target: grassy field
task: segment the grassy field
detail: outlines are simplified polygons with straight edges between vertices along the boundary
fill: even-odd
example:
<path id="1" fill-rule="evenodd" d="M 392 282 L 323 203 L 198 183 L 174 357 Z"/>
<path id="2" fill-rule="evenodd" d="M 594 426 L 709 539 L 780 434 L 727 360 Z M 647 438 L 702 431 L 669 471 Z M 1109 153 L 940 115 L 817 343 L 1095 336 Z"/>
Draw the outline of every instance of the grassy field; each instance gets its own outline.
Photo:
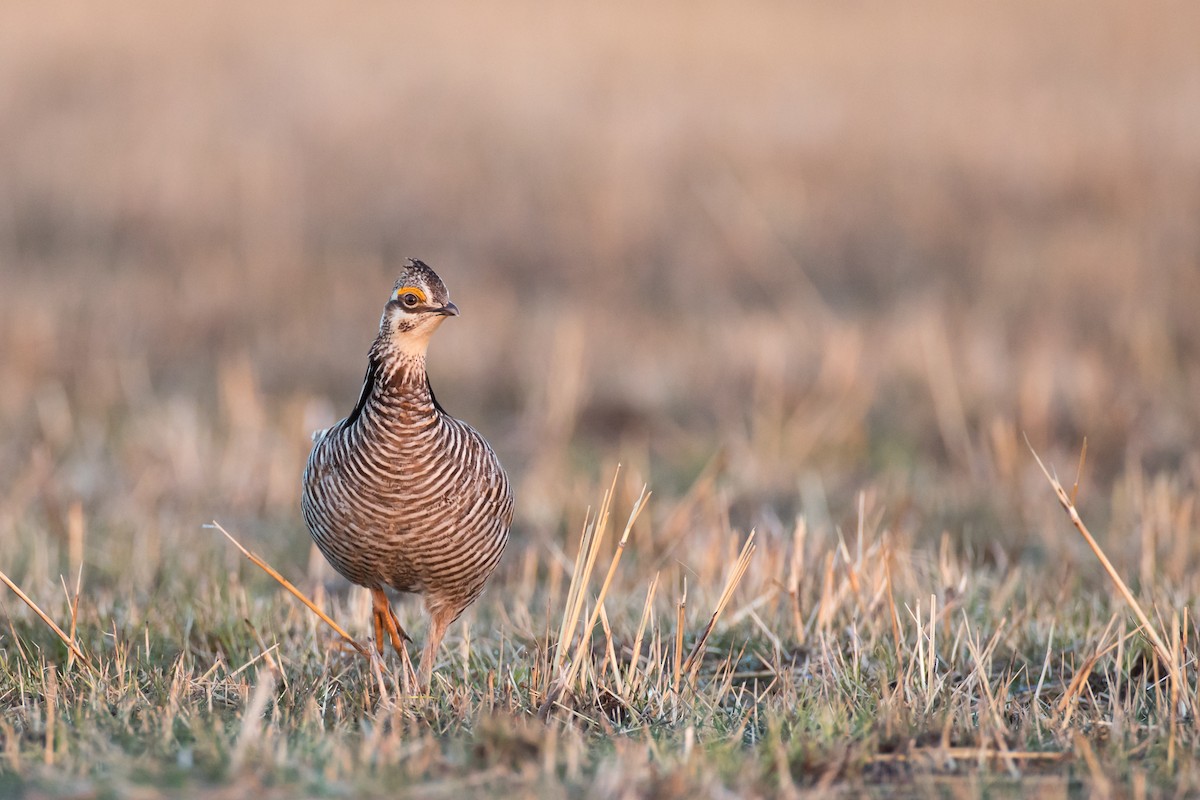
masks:
<path id="1" fill-rule="evenodd" d="M 0 587 L 0 797 L 417 797 L 1180 796 L 1200 793 L 1199 678 L 1195 660 L 1200 534 L 1200 4 L 1167 2 L 853 3 L 374 4 L 117 2 L 102 5 L 6 2 L 0 24 L 0 570 L 63 630 L 62 638 L 9 588 Z M 407 255 L 433 264 L 463 312 L 434 338 L 430 370 L 441 403 L 482 430 L 506 463 L 518 496 L 512 543 L 485 596 L 449 631 L 429 697 L 403 697 L 396 661 L 361 659 L 208 524 L 216 520 L 367 642 L 369 598 L 338 579 L 311 546 L 297 507 L 310 433 L 351 409 L 386 292 Z M 1063 510 L 1025 440 L 1057 475 L 1129 593 L 1125 597 Z M 396 609 L 419 645 L 424 628 L 412 599 Z"/>

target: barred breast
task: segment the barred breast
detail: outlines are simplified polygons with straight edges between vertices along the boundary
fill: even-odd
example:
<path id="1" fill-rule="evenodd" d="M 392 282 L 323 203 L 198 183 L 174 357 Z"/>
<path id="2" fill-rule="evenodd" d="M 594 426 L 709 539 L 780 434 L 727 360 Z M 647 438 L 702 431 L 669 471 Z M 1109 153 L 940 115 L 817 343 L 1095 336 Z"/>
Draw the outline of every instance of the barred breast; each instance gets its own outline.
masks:
<path id="1" fill-rule="evenodd" d="M 351 416 L 321 434 L 313 447 L 304 476 L 303 513 L 316 544 L 336 570 L 353 582 L 371 588 L 389 586 L 399 591 L 424 594 L 428 611 L 451 622 L 478 597 L 505 550 L 513 514 L 513 497 L 506 474 L 492 448 L 474 428 L 444 412 L 433 398 L 422 364 L 404 365 L 389 377 L 377 366 L 369 370 L 359 405 Z"/>

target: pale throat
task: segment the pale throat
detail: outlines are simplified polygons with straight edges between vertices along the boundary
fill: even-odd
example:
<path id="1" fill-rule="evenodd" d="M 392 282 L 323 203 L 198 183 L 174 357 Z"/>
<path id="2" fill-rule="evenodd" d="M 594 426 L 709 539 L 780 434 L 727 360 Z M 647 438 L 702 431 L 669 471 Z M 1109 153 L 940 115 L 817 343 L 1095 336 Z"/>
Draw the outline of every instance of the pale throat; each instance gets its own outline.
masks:
<path id="1" fill-rule="evenodd" d="M 437 325 L 432 325 L 423 330 L 418 330 L 392 333 L 389 343 L 389 349 L 397 356 L 409 361 L 418 360 L 424 365 L 430 339 Z"/>
<path id="2" fill-rule="evenodd" d="M 408 330 L 393 330 L 389 336 L 381 338 L 377 345 L 383 370 L 390 382 L 425 384 L 426 360 L 430 339 L 443 320 L 439 319 L 432 323 Z"/>

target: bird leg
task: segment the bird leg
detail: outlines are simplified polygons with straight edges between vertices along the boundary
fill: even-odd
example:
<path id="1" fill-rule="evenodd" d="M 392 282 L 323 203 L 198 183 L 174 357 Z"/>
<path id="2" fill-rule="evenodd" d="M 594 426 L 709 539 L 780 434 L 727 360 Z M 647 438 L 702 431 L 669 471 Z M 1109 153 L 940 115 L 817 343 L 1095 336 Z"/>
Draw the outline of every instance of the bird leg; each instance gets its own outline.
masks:
<path id="1" fill-rule="evenodd" d="M 406 683 L 413 671 L 404 642 L 411 639 L 403 630 L 382 588 L 371 588 L 371 592 L 373 603 L 373 613 L 376 647 L 381 656 L 385 647 L 383 635 L 386 631 L 393 647 L 401 658 Z"/>
<path id="2" fill-rule="evenodd" d="M 430 686 L 434 661 L 448 626 L 457 616 L 456 609 L 449 608 L 430 609 L 430 623 L 426 642 L 422 652 L 419 668 L 418 684 L 423 690 L 428 691 Z"/>

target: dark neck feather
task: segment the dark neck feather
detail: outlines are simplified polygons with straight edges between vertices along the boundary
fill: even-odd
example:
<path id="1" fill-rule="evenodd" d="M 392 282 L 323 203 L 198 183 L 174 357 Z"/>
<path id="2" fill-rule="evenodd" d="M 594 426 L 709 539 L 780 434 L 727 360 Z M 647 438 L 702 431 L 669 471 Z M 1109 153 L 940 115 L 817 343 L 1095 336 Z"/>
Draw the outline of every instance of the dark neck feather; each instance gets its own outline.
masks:
<path id="1" fill-rule="evenodd" d="M 378 347 L 373 347 L 369 355 L 368 364 L 359 398 L 354 408 L 344 421 L 343 426 L 348 428 L 359 420 L 373 392 L 404 393 L 427 396 L 432 407 L 439 413 L 446 413 L 434 394 L 427 375 L 424 358 L 399 356 L 394 352 L 389 353 Z"/>
<path id="2" fill-rule="evenodd" d="M 359 398 L 354 408 L 344 421 L 344 426 L 348 427 L 352 425 L 358 420 L 377 381 L 380 370 L 380 365 L 373 352 L 369 358 L 368 366 Z"/>

